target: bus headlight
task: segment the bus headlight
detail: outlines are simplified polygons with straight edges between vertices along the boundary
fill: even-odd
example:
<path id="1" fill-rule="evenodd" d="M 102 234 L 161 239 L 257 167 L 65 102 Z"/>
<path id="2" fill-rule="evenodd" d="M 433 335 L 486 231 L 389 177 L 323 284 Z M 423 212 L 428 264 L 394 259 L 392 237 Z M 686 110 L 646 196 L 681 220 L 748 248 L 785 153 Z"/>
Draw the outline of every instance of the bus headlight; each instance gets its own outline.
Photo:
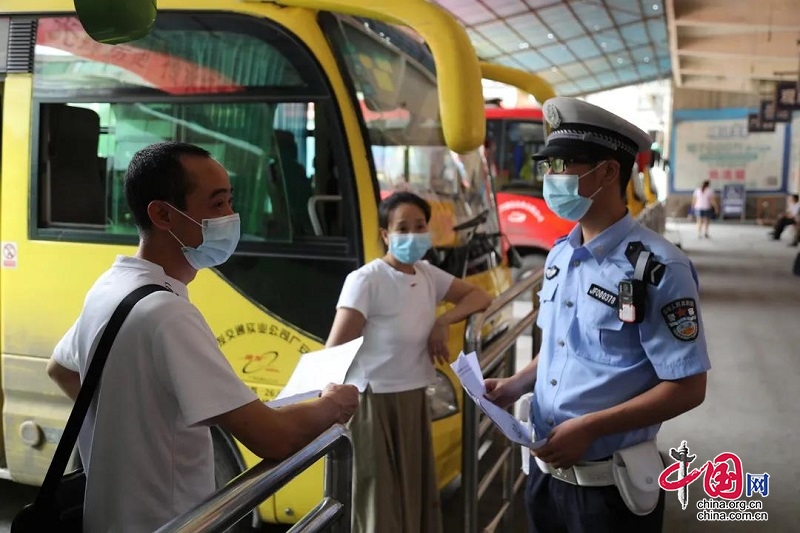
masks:
<path id="1" fill-rule="evenodd" d="M 459 410 L 455 391 L 451 382 L 445 374 L 437 369 L 435 383 L 429 386 L 426 391 L 428 398 L 430 411 L 432 420 L 435 421 L 456 414 Z"/>

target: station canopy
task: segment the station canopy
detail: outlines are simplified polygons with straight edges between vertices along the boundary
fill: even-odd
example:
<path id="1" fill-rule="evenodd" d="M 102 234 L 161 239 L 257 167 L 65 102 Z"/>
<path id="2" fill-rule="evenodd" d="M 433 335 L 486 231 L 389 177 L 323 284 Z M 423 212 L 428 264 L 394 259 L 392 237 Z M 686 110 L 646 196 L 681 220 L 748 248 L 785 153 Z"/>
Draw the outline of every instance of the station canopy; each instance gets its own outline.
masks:
<path id="1" fill-rule="evenodd" d="M 664 2 L 656 0 L 436 0 L 438 4 L 450 11 L 465 27 L 479 57 L 483 60 L 535 73 L 549 82 L 558 95 L 577 96 L 654 80 L 672 77 L 670 46 Z"/>
<path id="2" fill-rule="evenodd" d="M 776 81 L 798 81 L 798 64 L 800 57 L 800 3 L 796 0 L 667 0 L 665 5 L 669 30 L 673 70 L 676 87 L 694 89 L 756 94 L 772 97 Z"/>

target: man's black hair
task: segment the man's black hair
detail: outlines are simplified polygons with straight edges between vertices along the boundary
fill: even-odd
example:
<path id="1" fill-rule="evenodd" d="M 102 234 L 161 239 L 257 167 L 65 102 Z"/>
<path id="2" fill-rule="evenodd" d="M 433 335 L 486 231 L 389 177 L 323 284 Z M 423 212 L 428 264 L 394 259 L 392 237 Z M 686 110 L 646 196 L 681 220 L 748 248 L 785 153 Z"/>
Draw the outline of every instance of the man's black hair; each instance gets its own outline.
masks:
<path id="1" fill-rule="evenodd" d="M 181 161 L 182 156 L 212 157 L 207 150 L 187 143 L 168 141 L 150 145 L 136 152 L 128 167 L 124 181 L 126 199 L 133 216 L 135 224 L 141 231 L 146 232 L 152 228 L 152 223 L 148 215 L 147 209 L 150 202 L 158 200 L 168 202 L 176 208 L 182 210 L 186 208 L 186 197 L 191 192 L 192 184 Z"/>
<path id="2" fill-rule="evenodd" d="M 795 203 L 800 202 L 800 195 L 799 195 L 795 193 L 791 195 L 792 198 Z"/>
<path id="3" fill-rule="evenodd" d="M 389 222 L 389 217 L 394 210 L 401 205 L 406 204 L 411 204 L 420 208 L 423 212 L 425 217 L 426 223 L 430 221 L 431 213 L 431 208 L 429 203 L 424 199 L 413 193 L 404 191 L 394 193 L 381 202 L 378 209 L 379 221 L 379 228 L 388 230 Z"/>

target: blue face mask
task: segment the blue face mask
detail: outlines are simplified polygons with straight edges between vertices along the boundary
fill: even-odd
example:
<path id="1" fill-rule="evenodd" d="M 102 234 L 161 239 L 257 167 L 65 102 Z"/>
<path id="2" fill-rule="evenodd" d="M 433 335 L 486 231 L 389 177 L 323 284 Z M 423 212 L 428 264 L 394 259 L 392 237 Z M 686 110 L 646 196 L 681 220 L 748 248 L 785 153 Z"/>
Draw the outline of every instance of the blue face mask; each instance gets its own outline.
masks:
<path id="1" fill-rule="evenodd" d="M 573 221 L 577 221 L 584 217 L 593 203 L 593 198 L 602 190 L 602 186 L 589 198 L 580 196 L 578 192 L 579 180 L 598 168 L 605 162 L 602 162 L 595 167 L 580 176 L 572 174 L 546 174 L 544 178 L 543 194 L 548 207 L 560 218 Z"/>
<path id="2" fill-rule="evenodd" d="M 420 260 L 432 246 L 432 240 L 429 232 L 423 233 L 393 233 L 389 234 L 389 252 L 400 262 L 406 264 L 413 264 Z"/>
<path id="3" fill-rule="evenodd" d="M 240 234 L 240 218 L 238 214 L 234 214 L 217 218 L 204 219 L 199 223 L 178 209 L 170 205 L 174 209 L 190 220 L 201 226 L 203 239 L 202 243 L 196 248 L 186 246 L 170 231 L 173 236 L 182 245 L 182 250 L 189 264 L 197 270 L 217 266 L 227 261 L 233 253 L 238 245 Z"/>

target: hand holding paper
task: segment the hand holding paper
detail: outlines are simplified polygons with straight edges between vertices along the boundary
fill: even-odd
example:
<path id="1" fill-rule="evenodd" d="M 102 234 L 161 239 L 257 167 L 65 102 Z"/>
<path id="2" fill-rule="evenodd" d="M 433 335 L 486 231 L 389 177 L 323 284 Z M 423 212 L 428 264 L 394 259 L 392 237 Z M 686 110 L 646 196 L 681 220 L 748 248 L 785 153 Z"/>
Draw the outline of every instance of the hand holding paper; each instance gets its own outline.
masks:
<path id="1" fill-rule="evenodd" d="M 338 413 L 337 418 L 337 422 L 343 424 L 348 422 L 355 412 L 359 405 L 359 391 L 355 386 L 350 384 L 344 385 L 331 383 L 322 391 L 321 398 L 325 399 L 332 403 L 337 409 Z"/>
<path id="2" fill-rule="evenodd" d="M 363 342 L 363 336 L 352 341 L 334 347 L 307 353 L 301 356 L 299 361 L 286 385 L 276 397 L 277 401 L 293 396 L 315 391 L 318 395 L 329 383 L 344 384 L 347 372 Z"/>
<path id="3" fill-rule="evenodd" d="M 265 402 L 265 406 L 275 409 L 298 403 L 312 399 L 319 398 L 322 391 L 320 390 L 315 390 L 289 396 L 284 396 L 283 398 L 277 399 L 271 401 Z"/>
<path id="4" fill-rule="evenodd" d="M 451 366 L 460 380 L 462 385 L 467 393 L 481 410 L 495 423 L 509 440 L 532 449 L 537 449 L 545 443 L 547 439 L 542 439 L 535 442 L 531 441 L 530 432 L 522 423 L 505 410 L 492 403 L 484 397 L 486 393 L 483 381 L 483 375 L 475 352 L 466 355 L 462 352 L 457 359 Z"/>
<path id="5" fill-rule="evenodd" d="M 265 405 L 273 409 L 277 409 L 309 400 L 321 398 L 326 398 L 334 403 L 338 410 L 337 422 L 342 424 L 346 423 L 351 419 L 359 404 L 359 394 L 357 388 L 352 385 L 331 384 L 327 385 L 323 391 L 318 390 L 310 391 L 266 402 Z"/>

